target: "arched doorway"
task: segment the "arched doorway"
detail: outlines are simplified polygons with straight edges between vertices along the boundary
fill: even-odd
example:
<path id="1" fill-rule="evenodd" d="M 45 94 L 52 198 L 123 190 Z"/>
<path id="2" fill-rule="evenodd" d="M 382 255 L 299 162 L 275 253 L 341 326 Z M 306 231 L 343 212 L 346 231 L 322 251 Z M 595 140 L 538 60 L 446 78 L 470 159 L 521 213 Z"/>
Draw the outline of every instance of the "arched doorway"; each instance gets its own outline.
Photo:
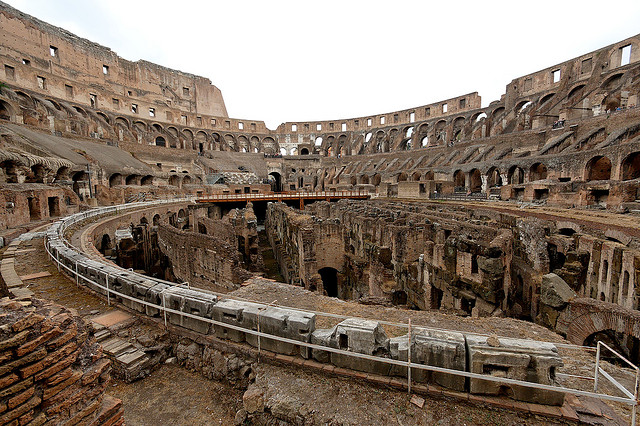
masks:
<path id="1" fill-rule="evenodd" d="M 465 177 L 464 172 L 460 171 L 462 170 L 456 170 L 453 177 L 454 183 L 454 191 L 457 192 L 464 192 L 466 187 L 465 182 Z"/>
<path id="2" fill-rule="evenodd" d="M 501 187 L 502 185 L 502 178 L 498 169 L 494 167 L 493 167 L 488 171 L 487 176 L 487 186 L 490 188 L 497 187 Z"/>
<path id="3" fill-rule="evenodd" d="M 635 152 L 626 157 L 623 161 L 622 166 L 622 180 L 630 180 L 640 178 L 640 152 Z"/>
<path id="4" fill-rule="evenodd" d="M 524 173 L 523 169 L 517 166 L 512 166 L 509 170 L 507 178 L 508 178 L 508 183 L 512 185 L 516 184 L 520 184 L 524 183 Z"/>
<path id="5" fill-rule="evenodd" d="M 274 179 L 270 179 L 271 188 L 273 192 L 281 192 L 282 190 L 282 178 L 279 172 L 270 172 L 269 175 Z"/>
<path id="6" fill-rule="evenodd" d="M 589 160 L 586 166 L 585 174 L 585 178 L 587 181 L 598 180 L 606 180 L 610 179 L 611 173 L 611 161 L 607 157 L 603 156 L 597 156 Z"/>
<path id="7" fill-rule="evenodd" d="M 10 121 L 12 121 L 13 112 L 11 107 L 7 102 L 0 100 L 0 119 Z"/>
<path id="8" fill-rule="evenodd" d="M 547 178 L 547 168 L 544 164 L 540 163 L 535 163 L 531 166 L 530 171 L 530 177 L 529 181 L 533 182 L 534 181 L 543 180 Z"/>
<path id="9" fill-rule="evenodd" d="M 481 173 L 478 169 L 474 169 L 470 171 L 469 176 L 470 186 L 469 190 L 473 193 L 477 193 L 481 192 L 482 188 L 482 182 Z"/>

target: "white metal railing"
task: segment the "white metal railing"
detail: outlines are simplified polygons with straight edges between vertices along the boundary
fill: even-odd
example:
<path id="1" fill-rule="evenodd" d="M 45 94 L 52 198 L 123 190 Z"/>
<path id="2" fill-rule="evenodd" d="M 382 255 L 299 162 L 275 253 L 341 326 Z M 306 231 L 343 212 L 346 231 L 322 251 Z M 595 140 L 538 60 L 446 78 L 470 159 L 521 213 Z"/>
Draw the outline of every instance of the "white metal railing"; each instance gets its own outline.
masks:
<path id="1" fill-rule="evenodd" d="M 596 359 L 596 363 L 594 377 L 594 392 L 598 392 L 599 379 L 599 375 L 601 375 L 611 382 L 615 387 L 630 399 L 636 401 L 636 403 L 632 405 L 631 426 L 636 424 L 636 416 L 638 397 L 638 388 L 640 380 L 640 369 L 616 351 L 602 341 L 598 341 L 597 344 Z M 636 374 L 633 393 L 627 389 L 600 366 L 600 362 L 601 348 L 603 347 L 613 354 L 619 359 L 635 370 Z"/>
<path id="2" fill-rule="evenodd" d="M 165 327 L 168 313 L 257 336 L 259 354 L 261 350 L 260 338 L 264 338 L 294 345 L 397 366 L 407 367 L 407 389 L 411 392 L 411 369 L 413 368 L 500 383 L 504 383 L 543 390 L 560 392 L 631 405 L 631 424 L 635 424 L 638 401 L 638 385 L 640 381 L 640 369 L 600 340 L 596 349 L 596 365 L 594 377 L 580 376 L 558 373 L 557 377 L 569 377 L 594 381 L 594 391 L 589 391 L 561 386 L 543 384 L 451 369 L 412 362 L 409 349 L 407 361 L 386 358 L 354 352 L 287 338 L 262 332 L 259 327 L 257 331 L 172 309 L 166 306 L 165 291 L 170 288 L 188 286 L 188 283 L 178 284 L 145 276 L 129 271 L 131 275 L 165 284 L 169 287 L 161 292 L 161 305 L 136 298 L 109 288 L 110 273 L 105 270 L 105 286 L 79 273 L 77 260 L 73 269 L 60 261 L 58 250 L 53 256 L 49 242 L 45 238 L 45 248 L 50 258 L 56 263 L 59 270 L 64 269 L 73 277 L 79 286 L 80 281 L 89 283 L 106 292 L 107 300 L 109 305 L 113 295 L 163 312 Z M 105 216 L 111 213 L 119 213 L 160 204 L 186 202 L 193 201 L 193 197 L 185 199 L 163 200 L 149 202 L 133 203 L 122 206 L 107 207 L 76 214 L 61 220 L 62 224 L 58 235 L 62 243 L 77 254 L 81 254 L 64 237 L 64 232 L 68 226 L 91 217 Z M 627 389 L 600 367 L 600 356 L 601 346 L 605 347 L 636 371 L 636 380 L 634 393 Z M 353 318 L 337 314 L 305 310 L 278 305 L 273 302 L 267 305 L 247 299 L 196 289 L 202 292 L 233 300 L 245 301 L 264 305 L 264 310 L 269 306 L 280 307 L 300 312 L 311 313 L 322 316 L 344 319 Z M 616 396 L 598 392 L 599 375 L 603 376 L 626 396 Z M 411 321 L 407 324 L 375 320 L 382 324 L 408 329 L 409 337 L 414 331 L 421 330 L 453 331 L 446 329 L 411 325 Z M 594 349 L 589 347 L 548 342 L 565 349 Z M 465 332 L 466 335 L 487 336 L 486 334 Z"/>
<path id="3" fill-rule="evenodd" d="M 167 323 L 167 314 L 172 314 L 200 321 L 263 338 L 304 347 L 387 364 L 407 367 L 408 378 L 407 385 L 410 390 L 411 383 L 410 368 L 418 369 L 495 382 L 511 384 L 536 389 L 559 392 L 624 403 L 633 406 L 633 413 L 635 413 L 636 399 L 632 397 L 619 397 L 611 395 L 560 386 L 549 385 L 476 373 L 457 370 L 411 362 L 386 358 L 349 351 L 287 338 L 230 324 L 172 309 L 166 306 L 166 299 L 162 296 L 162 304 L 158 305 L 114 290 L 80 274 L 77 278 L 87 282 L 111 294 L 158 310 L 163 312 L 165 327 Z M 45 245 L 47 252 L 52 259 L 57 262 L 59 267 L 63 268 L 75 276 L 74 270 L 56 259 L 50 252 L 48 245 Z M 410 329 L 421 329 L 415 326 Z"/>
<path id="4" fill-rule="evenodd" d="M 308 192 L 303 191 L 287 192 L 242 193 L 232 194 L 216 194 L 197 197 L 196 201 L 205 202 L 213 202 L 221 200 L 227 201 L 228 200 L 252 200 L 275 199 L 282 200 L 291 199 L 310 198 L 314 197 L 321 198 L 334 198 L 339 197 L 341 198 L 370 196 L 370 194 L 366 191 L 357 190 L 359 191 L 330 191 Z"/>

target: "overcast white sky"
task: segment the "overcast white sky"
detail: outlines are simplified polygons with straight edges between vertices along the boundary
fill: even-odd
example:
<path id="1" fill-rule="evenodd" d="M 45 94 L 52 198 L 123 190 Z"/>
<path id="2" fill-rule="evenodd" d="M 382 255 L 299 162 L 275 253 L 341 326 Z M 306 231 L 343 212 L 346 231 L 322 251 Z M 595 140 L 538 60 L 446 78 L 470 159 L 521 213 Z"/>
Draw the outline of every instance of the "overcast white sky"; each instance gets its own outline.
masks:
<path id="1" fill-rule="evenodd" d="M 422 105 L 476 91 L 483 97 L 483 106 L 498 99 L 512 79 L 547 67 L 640 33 L 640 0 L 594 1 L 417 1 L 298 1 L 90 0 L 5 0 L 13 7 L 110 48 L 127 60 L 144 59 L 158 64 L 207 77 L 222 91 L 230 117 L 265 121 L 271 130 L 284 121 L 330 120 L 376 114 Z"/>

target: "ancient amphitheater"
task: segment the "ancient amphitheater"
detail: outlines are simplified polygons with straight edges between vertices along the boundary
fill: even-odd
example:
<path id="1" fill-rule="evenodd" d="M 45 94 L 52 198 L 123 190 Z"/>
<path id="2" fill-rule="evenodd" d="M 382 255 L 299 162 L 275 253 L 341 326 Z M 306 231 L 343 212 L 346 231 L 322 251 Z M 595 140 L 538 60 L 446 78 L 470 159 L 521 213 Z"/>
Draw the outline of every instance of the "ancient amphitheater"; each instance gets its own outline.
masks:
<path id="1" fill-rule="evenodd" d="M 436 424 L 628 424 L 635 421 L 640 349 L 640 34 L 510 81 L 502 97 L 483 108 L 477 92 L 400 111 L 332 121 L 287 122 L 270 131 L 263 121 L 229 118 L 221 92 L 208 79 L 146 62 L 124 60 L 111 50 L 0 3 L 0 254 L 2 258 L 0 301 L 0 424 Z"/>

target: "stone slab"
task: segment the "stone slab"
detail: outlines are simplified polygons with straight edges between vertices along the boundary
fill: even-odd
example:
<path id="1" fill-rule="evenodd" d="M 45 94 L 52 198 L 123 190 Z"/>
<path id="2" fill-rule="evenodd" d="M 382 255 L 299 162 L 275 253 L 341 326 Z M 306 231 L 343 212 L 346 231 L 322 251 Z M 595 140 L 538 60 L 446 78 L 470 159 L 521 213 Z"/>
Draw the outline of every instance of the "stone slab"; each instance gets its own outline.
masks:
<path id="1" fill-rule="evenodd" d="M 114 325 L 128 320 L 132 318 L 132 315 L 122 311 L 116 310 L 104 314 L 99 316 L 92 319 L 92 321 L 105 326 L 106 327 L 110 327 Z"/>
<path id="2" fill-rule="evenodd" d="M 25 275 L 18 277 L 23 281 L 29 280 L 32 279 L 36 279 L 44 277 L 51 276 L 51 273 L 50 273 L 46 271 Z"/>

